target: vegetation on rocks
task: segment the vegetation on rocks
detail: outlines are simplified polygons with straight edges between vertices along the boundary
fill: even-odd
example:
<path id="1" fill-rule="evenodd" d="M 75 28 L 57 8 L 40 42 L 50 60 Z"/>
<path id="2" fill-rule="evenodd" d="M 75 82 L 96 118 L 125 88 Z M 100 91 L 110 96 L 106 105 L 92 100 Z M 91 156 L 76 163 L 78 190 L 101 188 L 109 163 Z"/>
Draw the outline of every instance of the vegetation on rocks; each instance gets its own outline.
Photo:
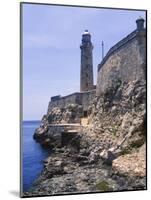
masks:
<path id="1" fill-rule="evenodd" d="M 110 189 L 109 184 L 108 182 L 104 180 L 105 181 L 100 181 L 100 182 L 96 184 L 97 189 L 99 189 L 101 191 L 111 191 L 111 187 Z"/>

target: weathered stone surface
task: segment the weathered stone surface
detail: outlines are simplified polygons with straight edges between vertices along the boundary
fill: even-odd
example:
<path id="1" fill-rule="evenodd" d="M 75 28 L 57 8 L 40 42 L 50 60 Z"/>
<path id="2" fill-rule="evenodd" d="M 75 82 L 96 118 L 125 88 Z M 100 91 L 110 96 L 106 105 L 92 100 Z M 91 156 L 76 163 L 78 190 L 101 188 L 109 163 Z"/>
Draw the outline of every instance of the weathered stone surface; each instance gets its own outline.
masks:
<path id="1" fill-rule="evenodd" d="M 92 151 L 88 153 L 88 149 L 81 149 L 78 154 L 72 152 L 70 148 L 63 148 L 57 150 L 47 158 L 44 163 L 44 168 L 41 175 L 38 180 L 37 179 L 30 191 L 25 193 L 25 196 L 44 195 L 48 195 L 61 194 L 90 192 L 109 191 L 129 190 L 136 189 L 145 189 L 145 181 L 144 176 L 141 176 L 140 179 L 137 177 L 132 177 L 131 179 L 124 174 L 122 177 L 123 174 L 113 173 L 111 166 L 105 165 L 99 157 L 91 162 Z M 93 151 L 97 152 L 98 150 Z"/>
<path id="2" fill-rule="evenodd" d="M 49 114 L 55 106 L 56 107 L 57 107 L 61 109 L 63 108 L 63 109 L 73 104 L 78 105 L 84 110 L 90 110 L 88 109 L 91 104 L 92 100 L 95 98 L 96 94 L 96 89 L 93 89 L 93 90 L 82 92 L 77 92 L 66 96 L 60 97 L 54 101 L 50 101 L 48 107 L 47 114 Z"/>
<path id="3" fill-rule="evenodd" d="M 79 131 L 81 126 L 78 124 L 50 124 L 52 125 L 48 125 L 48 129 L 47 132 L 42 132 L 39 130 L 43 129 L 41 127 L 35 131 L 34 135 L 34 139 L 44 146 L 46 147 L 57 148 L 65 146 L 70 146 L 70 148 L 71 148 L 78 151 L 78 150 L 80 147 L 79 141 L 80 137 L 81 136 L 77 134 L 77 131 Z"/>
<path id="4" fill-rule="evenodd" d="M 108 88 L 113 86 L 114 83 L 116 85 L 121 83 L 122 82 L 127 82 L 132 81 L 136 79 L 145 79 L 146 65 L 146 35 L 145 28 L 142 33 L 143 34 L 136 33 L 136 36 L 128 42 L 127 42 L 115 51 L 109 55 L 105 62 L 103 63 L 98 72 L 96 92 L 98 96 L 105 92 Z"/>
<path id="5" fill-rule="evenodd" d="M 111 165 L 113 160 L 117 158 L 121 153 L 121 151 L 117 149 L 111 148 L 107 150 L 104 149 L 100 154 L 100 157 L 106 162 L 104 163 Z"/>
<path id="6" fill-rule="evenodd" d="M 147 145 L 143 145 L 139 151 L 134 153 L 123 155 L 114 160 L 113 159 L 112 167 L 113 173 L 125 176 L 140 177 L 145 177 L 146 175 L 146 154 L 146 150 L 145 146 Z"/>
<path id="7" fill-rule="evenodd" d="M 98 160 L 90 164 L 89 161 L 89 156 L 84 156 L 81 154 L 75 154 L 71 153 L 70 149 L 66 149 L 64 148 L 62 152 L 63 153 L 55 153 L 50 156 L 45 162 L 45 166 L 41 176 L 39 178 L 29 192 L 24 195 L 32 195 L 36 194 L 40 195 L 44 195 L 50 194 L 48 195 L 59 194 L 80 192 L 84 192 L 99 191 L 98 186 L 97 188 L 97 183 L 105 179 L 108 181 L 109 186 L 110 186 L 108 190 L 115 190 L 119 187 L 118 186 L 115 181 L 111 180 L 108 176 L 108 169 L 101 167 L 103 161 L 99 160 Z M 84 161 L 88 161 L 86 162 L 84 164 Z"/>
<path id="8" fill-rule="evenodd" d="M 87 129 L 88 134 L 92 132 L 95 136 L 93 137 L 99 138 L 103 147 L 108 150 L 108 149 L 113 147 L 122 151 L 125 149 L 138 148 L 144 143 L 146 135 L 146 110 L 145 106 L 146 102 L 146 85 L 145 81 L 135 80 L 137 81 L 132 81 L 128 83 L 123 83 L 117 88 L 109 89 L 109 92 L 105 93 L 103 97 L 97 98 L 93 105 L 94 107 L 92 113 L 91 119 L 92 127 Z M 119 97 L 119 91 L 121 92 Z"/>

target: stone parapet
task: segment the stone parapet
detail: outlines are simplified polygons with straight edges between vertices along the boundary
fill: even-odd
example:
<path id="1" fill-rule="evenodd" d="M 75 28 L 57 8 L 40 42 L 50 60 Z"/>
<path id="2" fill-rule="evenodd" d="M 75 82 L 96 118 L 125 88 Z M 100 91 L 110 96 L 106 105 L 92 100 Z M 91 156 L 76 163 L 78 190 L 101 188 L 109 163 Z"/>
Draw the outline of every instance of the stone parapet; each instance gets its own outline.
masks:
<path id="1" fill-rule="evenodd" d="M 126 37 L 111 48 L 102 61 L 99 65 L 98 67 L 97 84 L 96 91 L 96 95 L 99 96 L 106 92 L 109 88 L 114 87 L 120 86 L 120 84 L 134 80 L 144 80 L 146 75 L 146 29 L 139 31 L 137 29 L 134 31 Z"/>
<path id="2" fill-rule="evenodd" d="M 98 66 L 98 72 L 104 64 L 112 54 L 113 54 L 121 48 L 128 43 L 137 36 L 141 35 L 143 32 L 143 36 L 145 32 L 146 34 L 146 29 L 139 31 L 137 29 L 135 30 L 128 35 L 117 43 L 112 47 L 111 47 L 106 55 Z"/>
<path id="3" fill-rule="evenodd" d="M 90 104 L 95 96 L 96 92 L 96 91 L 94 88 L 93 90 L 82 92 L 76 92 L 63 97 L 59 96 L 60 97 L 52 100 L 52 97 L 50 103 L 49 101 L 48 112 L 47 110 L 48 114 L 53 107 L 65 108 L 67 105 L 72 104 L 76 104 L 80 105 L 85 109 L 83 110 L 87 110 L 87 108 Z"/>

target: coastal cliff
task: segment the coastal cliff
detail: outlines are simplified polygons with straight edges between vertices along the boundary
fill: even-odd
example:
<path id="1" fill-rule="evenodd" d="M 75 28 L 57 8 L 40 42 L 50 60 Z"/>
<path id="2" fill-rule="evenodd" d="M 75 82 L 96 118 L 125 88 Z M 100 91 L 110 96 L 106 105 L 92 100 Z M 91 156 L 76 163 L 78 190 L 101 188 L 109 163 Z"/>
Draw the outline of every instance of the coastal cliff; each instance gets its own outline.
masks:
<path id="1" fill-rule="evenodd" d="M 61 99 L 55 104 L 50 103 L 51 107 L 48 107 L 48 112 L 42 119 L 40 127 L 34 132 L 34 139 L 44 147 L 52 149 L 52 153 L 44 162 L 44 168 L 39 178 L 35 182 L 30 191 L 25 193 L 25 196 L 48 195 L 75 193 L 134 190 L 139 190 L 146 189 L 146 97 L 146 31 L 143 27 L 140 31 L 136 30 L 118 43 L 110 50 L 98 67 L 98 73 L 96 89 L 96 95 L 93 95 L 86 108 L 85 103 L 77 103 L 77 101 L 65 103 L 65 98 Z M 62 108 L 62 101 L 64 106 Z"/>
<path id="2" fill-rule="evenodd" d="M 55 136 L 58 134 L 53 134 L 52 128 L 49 128 L 49 124 L 48 119 L 51 118 L 52 112 L 44 117 L 40 128 L 36 130 L 34 137 L 39 137 L 39 141 L 43 141 L 43 134 L 47 140 L 45 145 L 49 148 L 53 148 L 53 153 L 44 162 L 44 168 L 41 175 L 29 192 L 26 193 L 27 196 L 42 195 L 48 195 L 72 193 L 78 193 L 108 191 L 133 190 L 146 189 L 146 162 L 145 158 L 146 146 L 146 111 L 145 107 L 146 99 L 146 85 L 145 80 L 136 80 L 131 82 L 118 85 L 118 88 L 112 88 L 112 94 L 111 91 L 98 98 L 94 99 L 92 106 L 92 112 L 89 121 L 89 125 L 78 127 L 78 131 L 70 137 L 65 145 L 60 141 L 64 138 Z M 55 129 L 55 133 L 61 134 L 63 130 L 57 132 Z"/>

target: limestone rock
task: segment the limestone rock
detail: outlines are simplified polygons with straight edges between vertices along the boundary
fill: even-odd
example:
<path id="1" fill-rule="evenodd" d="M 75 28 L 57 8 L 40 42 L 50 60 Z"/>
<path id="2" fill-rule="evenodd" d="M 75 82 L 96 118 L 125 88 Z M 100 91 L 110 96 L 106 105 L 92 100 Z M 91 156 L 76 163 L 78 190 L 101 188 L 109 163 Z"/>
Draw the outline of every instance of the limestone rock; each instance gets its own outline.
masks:
<path id="1" fill-rule="evenodd" d="M 55 152 L 50 157 L 44 164 L 44 169 L 39 179 L 33 187 L 30 194 L 47 194 L 51 195 L 56 194 L 63 194 L 71 192 L 91 192 L 100 191 L 100 186 L 108 191 L 142 189 L 146 189 L 145 174 L 146 176 L 145 149 L 144 144 L 146 140 L 146 114 L 145 103 L 146 89 L 145 91 L 146 84 L 144 80 L 135 80 L 108 88 L 108 91 L 101 96 L 94 99 L 91 110 L 91 115 L 89 119 L 89 125 L 81 128 L 77 133 L 76 137 L 74 137 L 69 142 L 67 137 L 65 148 L 59 147 L 61 136 L 61 129 L 54 130 L 50 128 L 50 123 L 76 122 L 76 118 L 80 118 L 79 112 L 76 113 L 77 106 L 69 106 L 67 110 L 55 108 L 48 115 L 44 116 L 40 128 L 36 130 L 35 137 L 37 138 L 41 138 L 42 143 L 45 142 L 53 144 Z M 105 187 L 102 183 L 104 180 L 107 182 Z"/>
<path id="2" fill-rule="evenodd" d="M 145 158 L 146 158 L 145 154 L 146 152 L 145 145 L 143 145 L 139 151 L 140 152 L 137 152 L 130 154 L 123 155 L 114 160 L 113 159 L 112 167 L 113 173 L 125 176 L 140 177 L 145 177 L 146 175 L 146 162 Z"/>

